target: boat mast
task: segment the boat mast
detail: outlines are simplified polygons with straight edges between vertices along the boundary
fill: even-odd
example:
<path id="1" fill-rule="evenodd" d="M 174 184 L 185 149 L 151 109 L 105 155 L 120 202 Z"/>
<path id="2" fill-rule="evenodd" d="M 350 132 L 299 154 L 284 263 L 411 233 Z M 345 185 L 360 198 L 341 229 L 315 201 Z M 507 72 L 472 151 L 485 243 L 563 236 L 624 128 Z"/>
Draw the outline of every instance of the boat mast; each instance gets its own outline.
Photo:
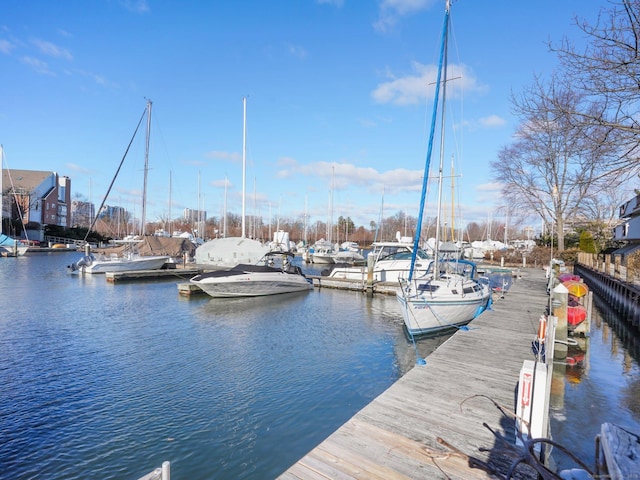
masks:
<path id="1" fill-rule="evenodd" d="M 146 207 L 147 185 L 148 167 L 149 145 L 150 134 L 151 120 L 151 114 L 152 102 L 149 100 L 147 100 L 147 123 L 146 130 L 145 153 L 144 173 L 143 192 L 142 204 L 141 223 L 141 235 L 145 237 L 146 231 Z"/>
<path id="2" fill-rule="evenodd" d="M 447 77 L 447 71 L 448 51 L 447 46 L 448 40 L 448 36 L 445 36 L 444 41 L 444 52 L 442 70 L 443 70 L 442 87 L 441 125 L 440 138 L 439 180 L 437 205 L 437 217 L 435 243 L 435 254 L 434 258 L 437 263 L 439 258 L 440 224 L 442 213 L 443 170 L 444 165 L 445 133 L 446 110 L 445 105 L 446 99 Z M 447 0 L 447 8 L 449 3 Z"/>
<path id="3" fill-rule="evenodd" d="M 415 236 L 408 281 L 412 281 L 422 226 L 422 221 L 425 204 L 428 179 L 435 132 L 435 128 L 438 111 L 438 102 L 440 95 L 440 86 L 446 84 L 446 68 L 442 68 L 445 63 L 448 31 L 450 7 L 450 1 L 446 0 L 445 12 L 440 53 L 440 58 L 435 88 L 434 104 L 433 108 L 431 125 L 429 135 L 428 148 L 426 157 L 418 218 Z M 438 242 L 439 234 L 438 229 L 440 218 L 439 205 L 438 210 L 436 227 L 435 260 L 437 263 L 438 253 Z M 441 81 L 444 69 L 445 81 Z M 439 169 L 442 170 L 442 165 Z"/>
<path id="4" fill-rule="evenodd" d="M 172 171 L 170 171 L 169 180 L 169 211 L 168 220 L 169 236 L 172 237 L 173 235 L 173 229 L 172 216 L 171 218 L 172 212 Z"/>
<path id="5" fill-rule="evenodd" d="M 228 179 L 226 175 L 225 174 L 224 195 L 223 220 L 223 233 L 222 237 L 225 238 L 227 235 L 227 191 Z"/>
<path id="6" fill-rule="evenodd" d="M 246 234 L 245 213 L 246 206 L 245 205 L 246 178 L 246 97 L 243 97 L 243 136 L 242 159 L 242 230 L 241 237 L 245 238 Z"/>

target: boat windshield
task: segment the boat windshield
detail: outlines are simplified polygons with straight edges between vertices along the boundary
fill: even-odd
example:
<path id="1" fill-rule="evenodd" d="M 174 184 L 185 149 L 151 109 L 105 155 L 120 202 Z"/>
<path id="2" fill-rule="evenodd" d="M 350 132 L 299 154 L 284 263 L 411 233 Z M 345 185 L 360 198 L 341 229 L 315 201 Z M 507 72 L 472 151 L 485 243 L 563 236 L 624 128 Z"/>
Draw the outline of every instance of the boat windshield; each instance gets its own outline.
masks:
<path id="1" fill-rule="evenodd" d="M 386 245 L 374 250 L 374 254 L 378 261 L 383 260 L 387 261 L 394 260 L 410 260 L 412 255 L 412 251 L 409 247 L 401 246 L 392 246 Z M 422 260 L 426 260 L 431 257 L 423 250 L 419 248 L 416 255 L 416 258 Z"/>
<path id="2" fill-rule="evenodd" d="M 474 279 L 476 275 L 476 269 L 475 265 L 471 262 L 463 260 L 445 260 L 440 260 L 440 274 L 455 274 L 463 276 L 470 279 Z"/>

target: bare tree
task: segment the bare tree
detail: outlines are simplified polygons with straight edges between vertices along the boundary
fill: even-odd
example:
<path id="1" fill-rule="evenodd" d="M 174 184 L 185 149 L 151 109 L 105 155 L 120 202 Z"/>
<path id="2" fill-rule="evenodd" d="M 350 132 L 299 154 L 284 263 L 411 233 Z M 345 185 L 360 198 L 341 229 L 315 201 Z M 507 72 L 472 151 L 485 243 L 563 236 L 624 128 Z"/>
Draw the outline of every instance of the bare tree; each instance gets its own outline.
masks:
<path id="1" fill-rule="evenodd" d="M 640 0 L 617 0 L 611 2 L 608 9 L 603 8 L 594 24 L 576 19 L 576 24 L 587 39 L 587 46 L 580 50 L 566 36 L 557 47 L 550 45 L 550 49 L 557 53 L 561 63 L 562 77 L 567 87 L 582 92 L 581 101 L 574 104 L 557 104 L 556 108 L 569 115 L 572 123 L 578 127 L 597 126 L 608 133 L 609 140 L 614 141 L 618 147 L 617 156 L 610 159 L 609 172 L 630 177 L 640 172 L 640 11 Z"/>
<path id="2" fill-rule="evenodd" d="M 615 150 L 609 139 L 611 129 L 598 125 L 575 125 L 567 112 L 572 111 L 583 99 L 582 95 L 571 89 L 566 88 L 554 76 L 546 83 L 537 76 L 532 84 L 519 96 L 512 95 L 511 101 L 514 112 L 521 121 L 513 143 L 505 147 L 499 152 L 497 161 L 492 162 L 491 166 L 494 178 L 503 184 L 502 195 L 513 210 L 522 210 L 537 214 L 548 223 L 555 223 L 559 250 L 564 250 L 564 228 L 566 219 L 578 214 L 585 199 L 598 195 L 604 187 L 604 178 Z"/>

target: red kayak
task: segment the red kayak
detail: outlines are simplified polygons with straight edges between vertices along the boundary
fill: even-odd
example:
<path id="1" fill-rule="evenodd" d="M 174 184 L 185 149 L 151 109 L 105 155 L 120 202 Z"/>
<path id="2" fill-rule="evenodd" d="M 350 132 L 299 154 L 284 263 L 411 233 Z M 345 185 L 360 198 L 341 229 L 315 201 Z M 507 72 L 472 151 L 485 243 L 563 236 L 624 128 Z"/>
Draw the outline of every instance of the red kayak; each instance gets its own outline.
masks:
<path id="1" fill-rule="evenodd" d="M 567 317 L 568 325 L 575 327 L 581 323 L 585 320 L 587 315 L 587 311 L 585 307 L 581 305 L 576 306 L 571 306 L 567 308 Z"/>

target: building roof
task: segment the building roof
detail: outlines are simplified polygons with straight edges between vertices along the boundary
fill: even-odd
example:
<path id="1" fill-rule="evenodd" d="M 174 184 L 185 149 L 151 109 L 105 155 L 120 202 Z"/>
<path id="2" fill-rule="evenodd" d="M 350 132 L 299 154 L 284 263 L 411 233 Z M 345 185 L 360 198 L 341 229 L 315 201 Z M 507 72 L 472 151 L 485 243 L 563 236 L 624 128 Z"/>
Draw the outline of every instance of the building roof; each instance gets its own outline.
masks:
<path id="1" fill-rule="evenodd" d="M 48 177 L 55 174 L 55 172 L 49 171 L 17 170 L 13 169 L 2 169 L 2 188 L 4 192 L 11 191 L 12 187 L 17 191 L 22 190 L 29 192 L 36 188 L 39 185 Z"/>

